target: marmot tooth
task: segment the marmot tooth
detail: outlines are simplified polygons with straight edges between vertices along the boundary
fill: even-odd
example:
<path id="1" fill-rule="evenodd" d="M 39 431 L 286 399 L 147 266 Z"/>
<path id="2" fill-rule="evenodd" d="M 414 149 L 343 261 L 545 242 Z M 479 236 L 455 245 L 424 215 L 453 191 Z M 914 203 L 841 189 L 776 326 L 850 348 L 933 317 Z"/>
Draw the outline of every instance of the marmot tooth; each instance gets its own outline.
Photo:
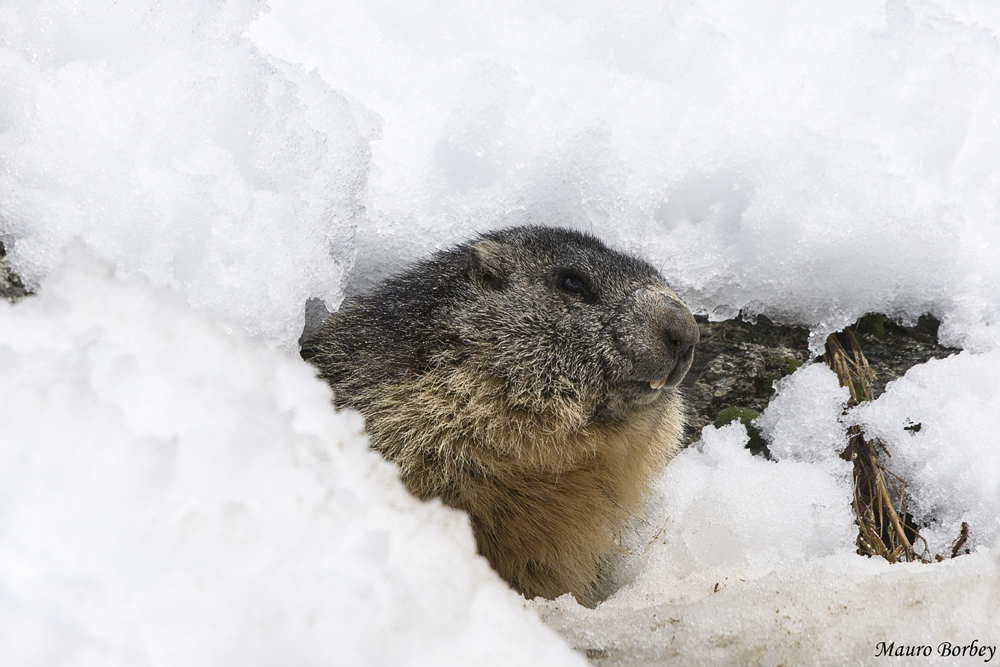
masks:
<path id="1" fill-rule="evenodd" d="M 667 382 L 667 378 L 663 378 L 663 379 L 650 382 L 650 387 L 655 390 L 658 390 L 665 386 Z"/>

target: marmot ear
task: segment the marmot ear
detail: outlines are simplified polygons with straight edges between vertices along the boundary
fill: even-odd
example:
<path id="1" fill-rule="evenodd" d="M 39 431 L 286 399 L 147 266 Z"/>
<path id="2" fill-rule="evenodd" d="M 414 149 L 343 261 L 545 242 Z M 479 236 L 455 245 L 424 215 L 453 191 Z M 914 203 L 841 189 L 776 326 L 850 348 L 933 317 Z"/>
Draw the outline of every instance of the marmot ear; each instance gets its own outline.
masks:
<path id="1" fill-rule="evenodd" d="M 482 240 L 470 246 L 470 276 L 473 281 L 487 288 L 499 290 L 506 286 L 508 273 L 508 263 L 505 258 L 506 253 L 503 244 L 488 240 Z"/>

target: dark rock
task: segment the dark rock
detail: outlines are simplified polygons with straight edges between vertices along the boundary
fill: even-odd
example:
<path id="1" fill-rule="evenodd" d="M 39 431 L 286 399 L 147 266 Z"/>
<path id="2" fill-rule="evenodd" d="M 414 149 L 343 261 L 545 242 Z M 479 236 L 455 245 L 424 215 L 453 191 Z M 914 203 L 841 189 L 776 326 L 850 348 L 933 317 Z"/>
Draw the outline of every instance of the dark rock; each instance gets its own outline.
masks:
<path id="1" fill-rule="evenodd" d="M 922 315 L 914 327 L 905 327 L 884 317 L 883 335 L 879 336 L 864 326 L 864 317 L 853 329 L 864 354 L 876 375 L 873 385 L 875 398 L 882 394 L 888 383 L 904 375 L 909 368 L 935 358 L 944 358 L 957 353 L 960 349 L 944 347 L 938 343 L 937 334 L 940 322 L 931 315 Z"/>
<path id="2" fill-rule="evenodd" d="M 753 323 L 738 319 L 721 322 L 710 322 L 701 315 L 698 319 L 701 336 L 691 368 L 682 384 L 688 405 L 690 423 L 685 440 L 688 444 L 697 440 L 703 427 L 714 423 L 720 412 L 729 407 L 745 408 L 761 412 L 767 405 L 774 392 L 774 382 L 795 370 L 809 359 L 808 344 L 808 330 L 800 327 L 777 325 L 762 315 Z"/>
<path id="3" fill-rule="evenodd" d="M 0 297 L 12 302 L 15 302 L 30 294 L 25 288 L 20 279 L 10 268 L 5 260 L 6 252 L 3 243 L 0 241 Z"/>
<path id="4" fill-rule="evenodd" d="M 780 325 L 761 315 L 753 322 L 737 319 L 721 322 L 710 322 L 702 315 L 698 319 L 701 336 L 691 369 L 682 384 L 686 393 L 690 425 L 686 433 L 685 445 L 698 440 L 703 427 L 709 424 L 721 425 L 737 419 L 752 423 L 748 410 L 762 412 L 773 396 L 775 382 L 810 360 L 807 329 L 792 325 Z M 872 314 L 864 317 L 852 326 L 863 352 L 876 376 L 873 385 L 876 397 L 882 393 L 889 382 L 902 376 L 909 368 L 933 358 L 943 358 L 960 351 L 937 343 L 938 320 L 928 315 L 922 316 L 914 327 L 905 327 L 882 315 Z M 768 455 L 761 442 L 751 442 L 749 446 L 754 453 Z M 725 412 L 728 407 L 742 410 Z"/>

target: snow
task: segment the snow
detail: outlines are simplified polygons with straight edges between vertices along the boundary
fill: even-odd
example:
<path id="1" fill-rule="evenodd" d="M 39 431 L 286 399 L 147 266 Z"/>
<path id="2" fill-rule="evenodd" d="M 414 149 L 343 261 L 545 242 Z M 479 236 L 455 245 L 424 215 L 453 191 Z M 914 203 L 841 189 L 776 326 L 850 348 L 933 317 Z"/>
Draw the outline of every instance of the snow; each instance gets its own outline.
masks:
<path id="1" fill-rule="evenodd" d="M 436 502 L 422 504 L 405 493 L 393 468 L 367 447 L 358 414 L 330 410 L 331 391 L 302 363 L 227 329 L 160 289 L 124 281 L 79 245 L 72 245 L 66 262 L 45 280 L 38 296 L 12 306 L 0 301 L 0 335 L 3 459 L 0 477 L 0 655 L 11 665 L 99 665 L 166 664 L 203 665 L 354 664 L 466 665 L 471 664 L 576 664 L 572 656 L 476 554 L 467 517 Z"/>
<path id="2" fill-rule="evenodd" d="M 839 468 L 839 455 L 848 444 L 846 432 L 840 424 L 840 419 L 851 395 L 847 387 L 841 387 L 835 374 L 824 364 L 811 364 L 776 382 L 776 395 L 756 422 L 769 446 L 772 457 L 780 461 L 789 459 Z M 809 420 L 798 419 L 798 415 L 811 415 Z"/>
<path id="3" fill-rule="evenodd" d="M 123 278 L 140 277 L 180 294 L 191 306 L 291 350 L 301 330 L 303 305 L 308 297 L 321 297 L 332 308 L 339 303 L 344 273 L 353 259 L 352 231 L 357 224 L 370 154 L 348 102 L 313 75 L 262 55 L 239 36 L 266 6 L 259 2 L 199 3 L 130 2 L 127 11 L 108 1 L 89 2 L 85 9 L 67 1 L 6 3 L 0 9 L 0 68 L 4 73 L 0 185 L 3 196 L 3 229 L 14 269 L 31 288 L 58 265 L 67 245 L 77 237 L 116 267 Z"/>
<path id="4" fill-rule="evenodd" d="M 271 10 L 249 32 L 263 49 L 318 71 L 329 84 L 354 95 L 384 118 L 383 139 L 373 144 L 368 225 L 359 230 L 360 260 L 378 251 L 380 274 L 395 256 L 401 263 L 476 230 L 527 219 L 582 227 L 654 260 L 692 307 L 722 320 L 744 310 L 810 326 L 816 343 L 870 311 L 910 319 L 929 311 L 943 321 L 943 341 L 979 352 L 996 347 L 1000 275 L 996 218 L 1000 136 L 994 113 L 1000 102 L 1000 12 L 989 2 L 940 3 L 931 1 L 818 3 L 795 1 L 608 2 L 603 0 L 501 1 L 484 10 L 477 2 L 344 2 L 333 5 L 295 0 L 273 0 Z"/>
<path id="5" fill-rule="evenodd" d="M 1000 353 L 994 351 L 980 355 L 961 354 L 942 360 L 934 360 L 913 369 L 890 386 L 884 396 L 872 404 L 861 406 L 852 412 L 849 422 L 861 425 L 865 431 L 883 442 L 892 456 L 893 470 L 907 480 L 913 499 L 910 510 L 920 525 L 929 525 L 922 533 L 929 541 L 932 550 L 941 554 L 955 537 L 956 529 L 963 521 L 978 528 L 972 544 L 987 545 L 1000 538 L 1000 459 L 997 449 L 997 417 L 1000 413 Z"/>
<path id="6" fill-rule="evenodd" d="M 949 654 L 953 646 L 993 646 L 995 658 L 998 617 L 994 602 L 1000 591 L 1000 569 L 994 557 L 967 556 L 930 567 L 916 563 L 891 565 L 850 554 L 790 564 L 758 580 L 721 579 L 709 587 L 696 602 L 669 602 L 634 608 L 605 605 L 589 612 L 565 597 L 542 604 L 550 624 L 565 627 L 567 638 L 579 645 L 594 646 L 593 653 L 603 658 L 596 664 L 661 665 L 763 665 L 802 664 L 831 666 L 896 663 L 908 665 L 983 664 L 991 657 L 988 651 L 976 659 Z M 931 647 L 918 660 L 880 655 L 879 644 L 893 645 L 892 656 L 902 647 Z"/>
<path id="7" fill-rule="evenodd" d="M 995 422 L 1000 410 L 1000 124 L 1000 10 L 987 0 L 814 3 L 799 0 L 655 2 L 593 0 L 497 3 L 279 0 L 157 1 L 10 0 L 0 4 L 0 236 L 11 264 L 37 295 L 0 309 L 0 650 L 4 664 L 582 664 L 537 615 L 600 663 L 870 664 L 879 641 L 935 645 L 926 663 L 962 661 L 938 654 L 938 645 L 1000 642 L 1000 463 Z M 815 352 L 828 334 L 873 311 L 911 322 L 927 312 L 941 319 L 941 340 L 965 351 L 912 369 L 875 402 L 843 413 L 847 395 L 824 366 L 808 363 L 783 381 L 758 422 L 776 460 L 751 457 L 742 425 L 708 429 L 663 472 L 647 512 L 625 533 L 616 594 L 593 611 L 566 600 L 526 603 L 507 589 L 477 555 L 465 516 L 406 496 L 392 469 L 367 449 L 358 415 L 331 411 L 329 391 L 295 355 L 309 298 L 329 307 L 416 258 L 482 230 L 527 221 L 582 228 L 654 262 L 693 309 L 719 320 L 744 312 L 808 326 Z M 854 554 L 849 466 L 839 458 L 851 423 L 885 442 L 934 553 L 947 555 L 963 521 L 970 525 L 969 555 L 937 564 L 891 565 Z"/>
<path id="8" fill-rule="evenodd" d="M 735 423 L 719 429 L 705 427 L 700 443 L 685 450 L 670 464 L 657 484 L 655 501 L 650 505 L 646 524 L 638 529 L 628 545 L 634 556 L 621 567 L 627 581 L 631 572 L 635 575 L 605 606 L 640 608 L 668 599 L 674 601 L 700 597 L 699 592 L 712 590 L 714 582 L 740 578 L 745 580 L 766 575 L 778 568 L 814 558 L 851 551 L 856 530 L 851 509 L 850 472 L 845 461 L 833 471 L 794 460 L 772 462 L 751 455 L 745 447 L 748 438 L 743 424 Z"/>

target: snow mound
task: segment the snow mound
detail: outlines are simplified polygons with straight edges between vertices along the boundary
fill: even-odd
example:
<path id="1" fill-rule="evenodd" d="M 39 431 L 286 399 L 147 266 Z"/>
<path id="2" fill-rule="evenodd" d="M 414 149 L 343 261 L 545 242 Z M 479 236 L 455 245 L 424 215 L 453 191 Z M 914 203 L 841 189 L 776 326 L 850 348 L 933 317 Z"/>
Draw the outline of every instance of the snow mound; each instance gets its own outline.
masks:
<path id="1" fill-rule="evenodd" d="M 994 601 L 1000 593 L 1000 564 L 994 552 L 974 554 L 931 567 L 917 563 L 892 565 L 880 560 L 860 559 L 851 553 L 791 565 L 755 581 L 718 581 L 719 586 L 706 588 L 701 598 L 689 603 L 666 602 L 642 608 L 582 608 L 568 596 L 537 604 L 545 619 L 573 645 L 600 659 L 599 664 L 639 667 L 666 665 L 777 665 L 828 666 L 885 664 L 926 665 L 981 664 L 996 658 L 1000 616 Z M 970 646 L 984 652 L 970 659 Z M 920 657 L 913 658 L 916 647 L 921 647 Z M 958 652 L 966 646 L 964 657 Z"/>
<path id="2" fill-rule="evenodd" d="M 971 532 L 966 547 L 991 544 L 1000 538 L 1000 458 L 997 452 L 998 417 L 1000 413 L 1000 352 L 978 355 L 967 352 L 912 368 L 904 377 L 892 383 L 877 401 L 854 408 L 848 421 L 860 425 L 870 437 L 877 437 L 886 445 L 891 456 L 888 464 L 892 471 L 906 479 L 910 500 L 909 509 L 928 541 L 931 552 L 947 556 L 950 552 L 949 545 L 958 537 L 962 522 L 968 522 Z"/>
<path id="3" fill-rule="evenodd" d="M 301 69 L 264 56 L 241 35 L 266 5 L 262 1 L 206 3 L 193 0 L 167 5 L 149 0 L 128 3 L 127 11 L 110 0 L 81 3 L 66 0 L 23 1 L 0 6 L 0 71 L 4 71 L 0 108 L 0 234 L 14 269 L 33 288 L 58 264 L 70 240 L 80 237 L 101 257 L 113 263 L 122 279 L 140 277 L 180 294 L 189 304 L 277 345 L 292 349 L 302 328 L 304 304 L 309 297 L 321 297 L 332 309 L 340 302 L 343 277 L 353 261 L 353 233 L 360 216 L 370 153 L 347 100 Z"/>
<path id="4" fill-rule="evenodd" d="M 578 664 L 579 660 L 544 628 L 477 555 L 467 517 L 436 502 L 421 504 L 404 491 L 393 468 L 368 449 L 358 414 L 331 411 L 329 390 L 305 365 L 198 315 L 164 292 L 118 281 L 110 269 L 73 247 L 69 266 L 55 271 L 36 296 L 13 306 L 0 301 L 0 461 L 0 652 L 6 665 L 240 664 L 245 665 L 309 664 L 489 665 Z"/>
<path id="5" fill-rule="evenodd" d="M 756 422 L 768 444 L 772 457 L 778 460 L 788 459 L 813 463 L 825 463 L 829 467 L 843 471 L 849 470 L 838 456 L 848 444 L 846 433 L 841 424 L 841 417 L 850 396 L 849 389 L 840 386 L 837 376 L 825 364 L 815 363 L 801 368 L 776 383 L 776 394 Z"/>
<path id="6" fill-rule="evenodd" d="M 782 567 L 812 559 L 853 550 L 854 529 L 849 475 L 794 460 L 770 461 L 752 455 L 745 447 L 748 438 L 743 424 L 734 423 L 719 429 L 705 427 L 701 441 L 683 451 L 671 462 L 654 489 L 654 498 L 643 521 L 626 540 L 631 553 L 616 576 L 628 583 L 603 604 L 614 608 L 641 608 L 666 601 L 698 600 L 718 582 L 756 579 Z"/>
<path id="7" fill-rule="evenodd" d="M 827 336 L 872 311 L 913 322 L 927 311 L 941 319 L 945 343 L 981 352 L 1000 344 L 1000 240 L 994 214 L 1000 207 L 1000 125 L 994 123 L 1000 97 L 1000 14 L 989 0 L 949 3 L 918 0 L 819 4 L 813 2 L 708 0 L 679 3 L 560 0 L 536 4 L 498 3 L 485 12 L 479 2 L 327 4 L 294 0 L 272 0 L 273 11 L 251 27 L 251 37 L 267 51 L 317 69 L 331 86 L 352 92 L 386 120 L 370 183 L 372 225 L 359 230 L 359 286 L 440 245 L 466 238 L 471 231 L 531 220 L 589 230 L 654 262 L 691 306 L 718 319 L 757 313 L 813 328 L 815 353 Z"/>

